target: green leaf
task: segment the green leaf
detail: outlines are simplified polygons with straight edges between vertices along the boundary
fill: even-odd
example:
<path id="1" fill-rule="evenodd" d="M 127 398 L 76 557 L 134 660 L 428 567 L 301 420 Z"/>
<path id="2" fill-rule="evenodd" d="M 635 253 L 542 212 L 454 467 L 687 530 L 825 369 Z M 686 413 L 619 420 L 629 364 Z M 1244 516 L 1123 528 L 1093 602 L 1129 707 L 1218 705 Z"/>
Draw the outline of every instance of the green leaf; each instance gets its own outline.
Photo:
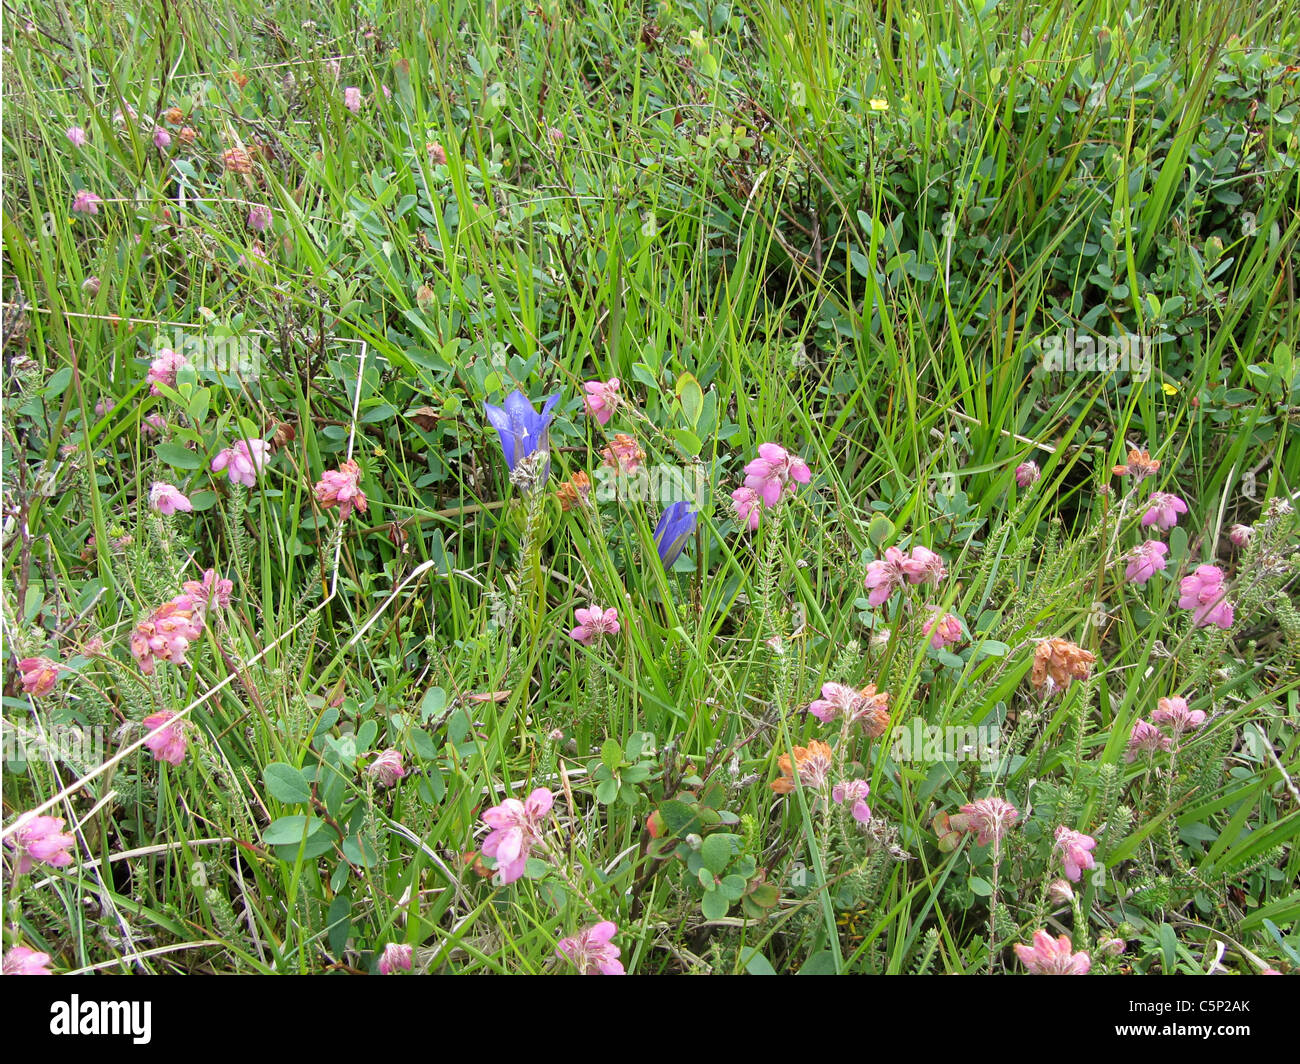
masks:
<path id="1" fill-rule="evenodd" d="M 688 425 L 693 430 L 697 428 L 703 408 L 703 391 L 696 377 L 688 372 L 684 372 L 679 376 L 676 386 L 676 393 Z M 691 454 L 698 453 L 698 449 Z"/>
<path id="2" fill-rule="evenodd" d="M 379 862 L 379 856 L 373 842 L 361 834 L 347 837 L 343 842 L 342 847 L 345 858 L 352 863 L 366 867 L 372 867 Z"/>
<path id="3" fill-rule="evenodd" d="M 687 834 L 698 833 L 705 824 L 695 808 L 679 800 L 669 800 L 659 805 L 659 811 L 670 834 L 677 838 L 684 838 Z"/>
<path id="4" fill-rule="evenodd" d="M 668 435 L 689 455 L 693 457 L 699 454 L 703 446 L 703 442 L 690 430 L 674 428 L 668 431 Z"/>
<path id="5" fill-rule="evenodd" d="M 731 902 L 719 892 L 713 891 L 705 895 L 701 903 L 701 910 L 706 919 L 713 920 L 721 919 L 726 916 L 730 908 Z"/>
<path id="6" fill-rule="evenodd" d="M 445 690 L 440 687 L 433 687 L 426 692 L 421 702 L 420 713 L 421 720 L 426 723 L 433 717 L 441 713 L 447 704 L 447 696 Z"/>
<path id="7" fill-rule="evenodd" d="M 329 949 L 335 955 L 342 954 L 351 930 L 350 912 L 351 908 L 351 899 L 345 894 L 338 894 L 331 904 L 327 914 L 326 930 Z"/>
<path id="8" fill-rule="evenodd" d="M 879 547 L 893 538 L 896 532 L 896 528 L 893 522 L 886 516 L 878 513 L 870 522 L 868 528 L 868 536 L 874 546 Z"/>
<path id="9" fill-rule="evenodd" d="M 980 877 L 972 875 L 968 879 L 968 886 L 972 893 L 980 897 L 990 897 L 992 894 L 992 886 L 987 881 Z"/>
<path id="10" fill-rule="evenodd" d="M 263 778 L 268 791 L 276 800 L 286 804 L 307 804 L 311 798 L 310 785 L 300 770 L 289 764 L 281 762 L 273 762 L 264 769 Z"/>
<path id="11" fill-rule="evenodd" d="M 614 801 L 617 796 L 619 788 L 618 781 L 611 779 L 607 779 L 600 783 L 596 789 L 596 796 L 598 801 L 603 805 L 608 805 Z"/>
<path id="12" fill-rule="evenodd" d="M 798 975 L 832 975 L 837 974 L 836 962 L 833 953 L 824 950 L 812 956 L 799 970 Z"/>
<path id="13" fill-rule="evenodd" d="M 732 842 L 732 836 L 720 833 L 711 835 L 705 838 L 700 853 L 705 866 L 715 875 L 721 875 L 730 862 L 733 853 Z"/>
<path id="14" fill-rule="evenodd" d="M 72 378 L 73 371 L 71 366 L 65 366 L 51 376 L 43 392 L 44 396 L 48 399 L 55 399 L 61 396 L 66 389 Z"/>
<path id="15" fill-rule="evenodd" d="M 743 962 L 745 970 L 749 975 L 773 975 L 777 974 L 770 962 L 762 953 L 752 950 L 748 954 Z"/>
<path id="16" fill-rule="evenodd" d="M 172 443 L 159 443 L 155 449 L 156 456 L 167 465 L 177 469 L 198 470 L 203 466 L 204 460 L 202 456 L 182 446 Z"/>
<path id="17" fill-rule="evenodd" d="M 602 745 L 600 758 L 603 764 L 613 772 L 617 770 L 623 763 L 623 754 L 621 746 L 617 740 L 609 737 Z"/>
<path id="18" fill-rule="evenodd" d="M 305 837 L 309 838 L 318 832 L 324 826 L 324 822 L 314 816 L 302 815 L 290 815 L 275 819 L 263 832 L 263 842 L 268 845 L 298 845 Z"/>

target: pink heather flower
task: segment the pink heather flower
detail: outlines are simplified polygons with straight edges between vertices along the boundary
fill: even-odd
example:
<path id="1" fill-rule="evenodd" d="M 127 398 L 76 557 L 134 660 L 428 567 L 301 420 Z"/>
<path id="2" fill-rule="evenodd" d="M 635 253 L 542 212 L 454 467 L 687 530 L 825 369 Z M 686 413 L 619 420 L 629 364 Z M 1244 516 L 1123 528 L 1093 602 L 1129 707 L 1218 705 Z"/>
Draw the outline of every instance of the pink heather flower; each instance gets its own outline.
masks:
<path id="1" fill-rule="evenodd" d="M 1254 533 L 1253 527 L 1241 524 L 1234 524 L 1230 529 L 1228 533 L 1228 537 L 1233 544 L 1239 548 L 1243 548 L 1248 545 Z"/>
<path id="2" fill-rule="evenodd" d="M 228 468 L 231 482 L 251 488 L 255 486 L 257 474 L 265 465 L 269 457 L 270 447 L 268 442 L 255 438 L 237 440 L 232 446 L 220 452 L 213 461 L 211 469 L 216 473 Z"/>
<path id="3" fill-rule="evenodd" d="M 153 397 L 161 395 L 160 384 L 176 388 L 178 371 L 191 365 L 184 355 L 168 348 L 162 348 L 157 353 L 152 362 L 146 378 L 151 384 L 150 393 Z"/>
<path id="4" fill-rule="evenodd" d="M 48 967 L 50 960 L 49 954 L 35 951 L 24 946 L 16 946 L 3 955 L 3 975 L 49 975 L 53 974 Z"/>
<path id="5" fill-rule="evenodd" d="M 130 638 L 131 650 L 145 676 L 155 672 L 155 659 L 178 665 L 188 664 L 185 657 L 190 645 L 201 637 L 203 629 L 203 612 L 188 595 L 181 595 L 165 603 L 135 627 Z"/>
<path id="6" fill-rule="evenodd" d="M 552 808 L 554 796 L 547 788 L 537 788 L 523 801 L 509 797 L 498 806 L 490 808 L 481 814 L 481 819 L 493 830 L 484 841 L 481 852 L 486 856 L 496 859 L 498 872 L 504 885 L 518 880 L 523 874 L 530 850 L 540 837 L 542 823 Z"/>
<path id="7" fill-rule="evenodd" d="M 378 969 L 381 975 L 391 975 L 400 969 L 408 972 L 412 970 L 413 960 L 413 946 L 409 944 L 388 943 L 384 948 L 378 962 Z"/>
<path id="8" fill-rule="evenodd" d="M 447 164 L 447 156 L 444 148 L 439 142 L 426 142 L 426 151 L 430 164 L 437 166 L 442 166 Z"/>
<path id="9" fill-rule="evenodd" d="M 94 410 L 95 416 L 101 418 L 112 411 L 116 405 L 115 400 L 106 398 L 98 401 L 95 406 Z"/>
<path id="10" fill-rule="evenodd" d="M 1092 869 L 1095 865 L 1095 860 L 1090 851 L 1098 845 L 1094 838 L 1061 825 L 1056 829 L 1054 849 L 1062 856 L 1066 878 L 1073 882 L 1080 882 L 1083 869 Z"/>
<path id="11" fill-rule="evenodd" d="M 1041 474 L 1038 465 L 1032 460 L 1019 464 L 1015 470 L 1015 477 L 1017 485 L 1022 489 L 1028 488 L 1040 478 Z"/>
<path id="12" fill-rule="evenodd" d="M 339 509 L 341 519 L 346 520 L 354 508 L 364 514 L 369 506 L 366 497 L 359 489 L 360 467 L 355 460 L 349 459 L 343 462 L 338 471 L 326 471 L 314 489 L 316 500 L 326 509 L 336 505 Z"/>
<path id="13" fill-rule="evenodd" d="M 584 402 L 587 413 L 596 418 L 601 427 L 607 424 L 621 400 L 618 394 L 620 383 L 618 378 L 611 378 L 607 382 L 593 381 L 585 382 L 583 386 L 585 391 Z"/>
<path id="14" fill-rule="evenodd" d="M 865 801 L 869 793 L 869 784 L 863 779 L 854 779 L 837 783 L 832 789 L 832 799 L 836 804 L 852 803 L 851 810 L 852 816 L 861 823 L 867 823 L 871 818 L 871 812 Z"/>
<path id="15" fill-rule="evenodd" d="M 206 569 L 201 580 L 187 580 L 182 585 L 183 592 L 199 610 L 211 610 L 219 607 L 226 608 L 230 606 L 234 583 L 230 580 L 217 577 L 213 569 Z"/>
<path id="16" fill-rule="evenodd" d="M 742 486 L 731 493 L 734 509 L 738 520 L 748 525 L 751 531 L 756 530 L 759 524 L 763 506 L 760 498 L 753 488 Z"/>
<path id="17" fill-rule="evenodd" d="M 1180 697 L 1172 697 L 1158 699 L 1158 707 L 1152 714 L 1151 721 L 1158 725 L 1169 725 L 1174 735 L 1179 736 L 1184 732 L 1196 730 L 1204 723 L 1206 716 L 1204 711 L 1189 709 L 1185 700 Z"/>
<path id="18" fill-rule="evenodd" d="M 935 553 L 922 546 L 912 548 L 910 557 L 902 560 L 901 565 L 907 580 L 915 585 L 925 582 L 937 585 L 947 574 L 943 559 Z"/>
<path id="19" fill-rule="evenodd" d="M 950 826 L 958 830 L 976 832 L 976 845 L 985 845 L 992 842 L 997 846 L 1020 815 L 1017 809 L 1005 800 L 995 797 L 986 797 L 962 806 L 958 815 L 950 817 Z"/>
<path id="20" fill-rule="evenodd" d="M 173 711 L 161 711 L 144 719 L 143 726 L 151 732 L 158 728 L 162 729 L 144 739 L 144 744 L 153 754 L 156 760 L 163 761 L 174 766 L 180 765 L 186 755 L 187 743 L 184 719 L 168 725 L 178 714 Z"/>
<path id="21" fill-rule="evenodd" d="M 36 697 L 42 697 L 50 693 L 56 684 L 60 667 L 58 663 L 46 657 L 28 657 L 18 662 L 22 688 L 24 692 Z"/>
<path id="22" fill-rule="evenodd" d="M 1168 552 L 1168 546 L 1159 540 L 1149 540 L 1130 551 L 1126 558 L 1128 564 L 1125 570 L 1125 578 L 1131 582 L 1142 585 L 1149 581 L 1157 571 L 1165 570 L 1167 564 L 1165 559 Z"/>
<path id="23" fill-rule="evenodd" d="M 37 862 L 57 868 L 65 867 L 73 863 L 73 856 L 69 851 L 74 847 L 76 841 L 74 836 L 60 831 L 66 821 L 60 818 L 41 816 L 32 817 L 28 814 L 18 822 L 16 829 L 5 841 L 18 854 L 17 874 L 25 874 Z"/>
<path id="24" fill-rule="evenodd" d="M 606 634 L 615 635 L 621 631 L 616 608 L 603 609 L 593 604 L 587 609 L 579 608 L 574 611 L 579 625 L 570 631 L 570 637 L 587 646 L 591 646 L 592 640 Z"/>
<path id="25" fill-rule="evenodd" d="M 1124 761 L 1131 763 L 1141 754 L 1151 756 L 1158 752 L 1169 750 L 1172 744 L 1171 739 L 1164 735 L 1158 728 L 1144 720 L 1138 720 L 1135 724 L 1129 740 Z"/>
<path id="26" fill-rule="evenodd" d="M 163 415 L 155 413 L 145 417 L 142 422 L 142 430 L 145 435 L 157 435 L 162 433 L 166 427 L 166 421 Z"/>
<path id="27" fill-rule="evenodd" d="M 842 718 L 846 727 L 861 722 L 869 736 L 874 738 L 882 735 L 888 726 L 890 693 L 884 692 L 878 693 L 875 684 L 870 684 L 860 690 L 836 682 L 828 682 L 821 687 L 822 698 L 814 701 L 807 707 L 807 711 L 826 724 Z"/>
<path id="28" fill-rule="evenodd" d="M 1140 521 L 1143 528 L 1156 524 L 1161 530 L 1168 531 L 1177 524 L 1178 515 L 1189 512 L 1186 503 L 1178 497 L 1164 492 L 1153 492 L 1148 501 L 1148 508 Z"/>
<path id="29" fill-rule="evenodd" d="M 1016 954 L 1031 974 L 1046 975 L 1082 975 L 1090 972 L 1091 960 L 1087 952 L 1073 953 L 1069 936 L 1064 934 L 1054 941 L 1044 929 L 1034 933 L 1033 947 L 1018 943 L 1013 946 Z"/>
<path id="30" fill-rule="evenodd" d="M 103 201 L 97 194 L 83 188 L 75 194 L 71 209 L 73 213 L 78 213 L 90 215 L 98 215 L 99 206 Z"/>
<path id="31" fill-rule="evenodd" d="M 66 134 L 67 138 L 74 147 L 81 148 L 87 143 L 88 139 L 86 131 L 80 126 L 72 126 L 67 129 Z"/>
<path id="32" fill-rule="evenodd" d="M 752 488 L 768 507 L 775 506 L 783 494 L 793 494 L 797 489 L 797 484 L 808 484 L 811 479 L 810 469 L 802 459 L 789 453 L 781 446 L 771 442 L 758 445 L 759 457 L 746 464 L 744 486 Z"/>
<path id="33" fill-rule="evenodd" d="M 635 438 L 625 433 L 617 433 L 611 443 L 602 450 L 603 464 L 615 468 L 619 474 L 630 474 L 638 468 L 645 455 Z"/>
<path id="34" fill-rule="evenodd" d="M 169 132 L 160 125 L 155 130 L 153 142 L 157 149 L 164 150 L 170 146 L 172 138 Z"/>
<path id="35" fill-rule="evenodd" d="M 273 215 L 271 208 L 264 205 L 257 204 L 250 207 L 247 218 L 247 224 L 249 228 L 257 232 L 263 232 L 270 227 Z"/>
<path id="36" fill-rule="evenodd" d="M 378 755 L 366 770 L 381 786 L 392 787 L 407 774 L 407 769 L 403 766 L 401 752 L 394 748 L 388 748 Z"/>
<path id="37" fill-rule="evenodd" d="M 618 928 L 612 921 L 602 921 L 574 936 L 561 940 L 558 944 L 556 953 L 571 960 L 581 975 L 625 975 L 624 965 L 618 960 L 622 952 L 611 942 Z"/>
<path id="38" fill-rule="evenodd" d="M 559 946 L 555 946 L 555 953 L 572 960 L 581 976 L 624 976 L 623 961 L 619 960 L 620 950 L 612 941 L 619 930 L 612 920 L 602 920 L 599 924 L 589 927 L 570 938 L 560 939 Z"/>
<path id="39" fill-rule="evenodd" d="M 98 295 L 101 288 L 101 279 L 96 275 L 90 275 L 81 283 L 81 290 L 86 293 L 92 296 Z"/>
<path id="40" fill-rule="evenodd" d="M 176 511 L 193 512 L 193 507 L 191 501 L 175 487 L 165 482 L 155 481 L 152 485 L 150 493 L 150 505 L 165 516 L 173 515 Z"/>
<path id="41" fill-rule="evenodd" d="M 905 583 L 907 575 L 903 567 L 906 557 L 897 547 L 888 547 L 885 552 L 885 556 L 868 564 L 865 585 L 870 591 L 867 602 L 872 606 L 878 606 L 886 602 L 893 593 Z"/>
<path id="42" fill-rule="evenodd" d="M 361 90 L 357 87 L 346 87 L 344 90 L 344 104 L 352 113 L 356 114 L 360 112 L 362 105 L 362 99 Z"/>
<path id="43" fill-rule="evenodd" d="M 932 646 L 936 651 L 960 641 L 963 635 L 960 621 L 950 613 L 942 613 L 937 608 L 932 611 L 930 618 L 922 625 L 922 634 L 930 636 Z"/>
<path id="44" fill-rule="evenodd" d="M 1232 625 L 1234 617 L 1233 607 L 1225 598 L 1224 574 L 1217 566 L 1201 565 L 1190 575 L 1180 582 L 1180 597 L 1178 603 L 1180 608 L 1193 610 L 1193 622 L 1196 627 L 1205 627 L 1212 624 L 1228 630 Z"/>

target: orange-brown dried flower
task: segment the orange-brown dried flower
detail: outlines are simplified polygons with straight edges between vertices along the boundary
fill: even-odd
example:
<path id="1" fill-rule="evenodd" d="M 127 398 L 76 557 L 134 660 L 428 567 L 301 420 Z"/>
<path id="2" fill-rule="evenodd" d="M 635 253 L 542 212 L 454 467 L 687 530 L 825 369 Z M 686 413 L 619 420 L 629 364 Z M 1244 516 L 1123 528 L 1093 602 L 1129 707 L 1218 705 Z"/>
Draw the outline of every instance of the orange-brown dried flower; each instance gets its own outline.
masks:
<path id="1" fill-rule="evenodd" d="M 163 119 L 170 124 L 178 125 L 184 120 L 184 113 L 179 107 L 173 106 L 164 111 Z"/>
<path id="2" fill-rule="evenodd" d="M 557 490 L 557 494 L 562 510 L 566 512 L 571 510 L 588 501 L 591 487 L 590 477 L 584 472 L 578 471 L 571 478 L 560 485 Z"/>
<path id="3" fill-rule="evenodd" d="M 778 763 L 782 776 L 769 785 L 776 794 L 788 794 L 794 791 L 796 774 L 805 787 L 819 790 L 826 784 L 832 764 L 832 751 L 830 745 L 815 739 L 806 747 L 793 746 L 793 762 L 789 753 L 780 755 Z"/>
<path id="4" fill-rule="evenodd" d="M 247 174 L 251 173 L 252 167 L 251 157 L 243 147 L 234 147 L 222 152 L 222 161 L 225 171 L 230 173 Z"/>
<path id="5" fill-rule="evenodd" d="M 635 471 L 646 455 L 633 436 L 619 432 L 610 445 L 602 449 L 603 464 L 614 468 L 620 473 L 630 473 Z"/>
<path id="6" fill-rule="evenodd" d="M 184 126 L 178 133 L 178 138 L 184 143 L 188 145 L 193 145 L 197 139 L 197 133 L 192 127 Z"/>
<path id="7" fill-rule="evenodd" d="M 1125 476 L 1132 475 L 1137 482 L 1155 474 L 1161 464 L 1159 460 L 1152 459 L 1147 451 L 1141 451 L 1134 449 L 1129 451 L 1127 464 L 1113 466 L 1113 473 L 1118 476 Z"/>
<path id="8" fill-rule="evenodd" d="M 1096 659 L 1094 654 L 1065 639 L 1054 638 L 1045 640 L 1038 645 L 1035 651 L 1031 677 L 1032 684 L 1039 688 L 1048 687 L 1048 691 L 1067 688 L 1074 679 L 1086 680 Z"/>

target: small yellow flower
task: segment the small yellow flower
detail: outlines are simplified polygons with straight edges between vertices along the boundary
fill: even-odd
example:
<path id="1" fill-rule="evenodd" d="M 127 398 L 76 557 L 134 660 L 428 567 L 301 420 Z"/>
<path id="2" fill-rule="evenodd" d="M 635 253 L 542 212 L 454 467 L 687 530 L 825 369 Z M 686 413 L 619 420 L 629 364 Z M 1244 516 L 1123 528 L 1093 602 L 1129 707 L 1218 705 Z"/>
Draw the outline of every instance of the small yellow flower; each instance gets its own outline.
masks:
<path id="1" fill-rule="evenodd" d="M 1169 382 L 1162 382 L 1162 388 L 1166 395 L 1172 396 L 1178 394 L 1180 389 L 1175 385 Z"/>
<path id="2" fill-rule="evenodd" d="M 872 98 L 869 102 L 870 110 L 878 112 L 884 112 L 889 110 L 889 104 L 887 100 L 880 98 Z"/>

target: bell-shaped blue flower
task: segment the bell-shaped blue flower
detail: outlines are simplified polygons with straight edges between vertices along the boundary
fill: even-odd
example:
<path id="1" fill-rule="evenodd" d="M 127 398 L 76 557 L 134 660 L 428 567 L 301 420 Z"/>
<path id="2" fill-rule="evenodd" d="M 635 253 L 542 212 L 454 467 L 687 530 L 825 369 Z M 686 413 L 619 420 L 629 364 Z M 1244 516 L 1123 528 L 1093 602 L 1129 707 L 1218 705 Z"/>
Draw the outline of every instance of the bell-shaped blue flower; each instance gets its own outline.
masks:
<path id="1" fill-rule="evenodd" d="M 484 403 L 486 416 L 499 435 L 503 451 L 509 470 L 513 473 L 520 461 L 540 450 L 544 452 L 549 449 L 548 432 L 553 415 L 552 410 L 562 397 L 560 392 L 547 398 L 539 414 L 529 399 L 517 388 L 507 396 L 503 408 Z M 549 460 L 542 475 L 543 481 L 549 468 Z"/>
<path id="2" fill-rule="evenodd" d="M 698 520 L 698 512 L 689 510 L 685 501 L 678 501 L 665 508 L 655 528 L 654 536 L 659 556 L 665 569 L 670 569 L 682 552 L 688 539 L 694 531 Z"/>

